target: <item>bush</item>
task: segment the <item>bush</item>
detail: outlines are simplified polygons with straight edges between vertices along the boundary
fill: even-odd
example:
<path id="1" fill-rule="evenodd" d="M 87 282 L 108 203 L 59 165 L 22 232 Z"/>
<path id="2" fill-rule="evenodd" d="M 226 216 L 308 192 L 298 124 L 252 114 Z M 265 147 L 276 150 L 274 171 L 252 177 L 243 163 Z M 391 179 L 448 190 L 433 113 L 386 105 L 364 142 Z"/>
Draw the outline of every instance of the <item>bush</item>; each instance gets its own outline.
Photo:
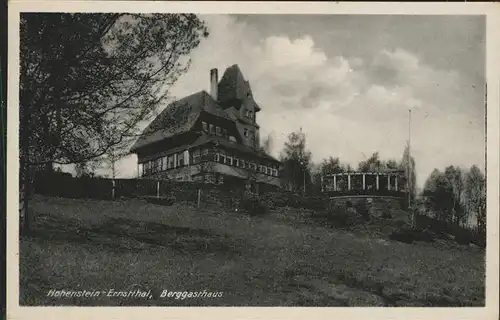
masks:
<path id="1" fill-rule="evenodd" d="M 485 248 L 486 246 L 486 232 L 484 231 L 480 231 L 475 234 L 474 235 L 472 239 L 472 243 L 482 248 Z"/>
<path id="2" fill-rule="evenodd" d="M 367 203 L 363 202 L 358 202 L 354 207 L 357 213 L 366 221 L 370 221 L 371 219 L 369 211 L 367 207 Z"/>
<path id="3" fill-rule="evenodd" d="M 269 213 L 269 209 L 266 203 L 262 200 L 256 195 L 245 195 L 241 200 L 239 204 L 241 209 L 253 216 L 264 215 Z"/>
<path id="4" fill-rule="evenodd" d="M 319 217 L 323 219 L 324 223 L 332 227 L 347 228 L 358 224 L 363 223 L 363 217 L 356 211 L 354 207 L 350 206 L 346 208 L 341 206 L 335 205 L 328 210 L 326 214 L 322 215 L 317 215 L 314 217 Z"/>
<path id="5" fill-rule="evenodd" d="M 464 230 L 457 230 L 456 234 L 455 235 L 455 242 L 461 245 L 468 245 L 473 242 L 473 237 L 471 233 Z"/>
<path id="6" fill-rule="evenodd" d="M 392 219 L 393 217 L 390 212 L 386 211 L 383 211 L 381 217 L 383 219 Z"/>
<path id="7" fill-rule="evenodd" d="M 167 195 L 169 196 L 159 197 L 149 196 L 145 196 L 145 198 L 148 202 L 159 205 L 170 206 L 174 204 L 176 200 L 175 196 L 171 195 Z"/>
<path id="8" fill-rule="evenodd" d="M 317 197 L 300 197 L 299 195 L 299 201 L 298 206 L 301 208 L 313 210 L 324 210 L 326 206 L 326 201 L 321 198 Z"/>
<path id="9" fill-rule="evenodd" d="M 328 202 L 324 199 L 320 197 L 305 197 L 301 194 L 288 192 L 269 192 L 262 195 L 261 199 L 265 199 L 269 207 L 273 208 L 280 207 L 288 207 L 300 209 L 308 209 L 318 211 L 325 210 Z"/>
<path id="10" fill-rule="evenodd" d="M 276 210 L 277 206 L 271 199 L 267 198 L 261 198 L 261 201 L 267 206 L 269 210 Z"/>
<path id="11" fill-rule="evenodd" d="M 416 241 L 430 242 L 434 242 L 435 237 L 432 233 L 426 230 L 417 230 L 409 228 L 401 228 L 389 234 L 389 239 L 401 242 L 410 244 Z"/>
<path id="12" fill-rule="evenodd" d="M 343 210 L 337 210 L 333 211 L 330 211 L 328 217 L 328 221 L 333 225 L 331 226 L 340 227 L 347 227 L 352 225 L 352 219 L 350 219 L 349 214 L 347 211 Z"/>
<path id="13" fill-rule="evenodd" d="M 281 192 L 273 192 L 271 193 L 267 193 L 263 194 L 261 199 L 265 199 L 268 204 L 270 204 L 270 207 L 275 207 L 273 208 L 280 207 L 284 207 L 289 206 L 289 202 L 290 200 L 288 194 Z"/>

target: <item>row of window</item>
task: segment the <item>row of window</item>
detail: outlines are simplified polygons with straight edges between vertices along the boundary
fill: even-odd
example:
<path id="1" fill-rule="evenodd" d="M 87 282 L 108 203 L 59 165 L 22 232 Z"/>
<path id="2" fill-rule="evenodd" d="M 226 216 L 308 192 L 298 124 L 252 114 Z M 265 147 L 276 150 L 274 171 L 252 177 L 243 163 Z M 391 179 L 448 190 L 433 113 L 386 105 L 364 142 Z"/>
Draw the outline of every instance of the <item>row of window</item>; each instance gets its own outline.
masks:
<path id="1" fill-rule="evenodd" d="M 227 152 L 223 150 L 220 150 L 214 154 L 213 160 L 220 163 L 244 169 L 248 169 L 260 173 L 272 176 L 278 177 L 278 167 L 270 163 L 258 163 L 254 161 L 242 158 L 241 157 L 230 152 Z"/>
<path id="2" fill-rule="evenodd" d="M 188 161 L 185 161 L 185 151 L 173 154 L 152 160 L 142 163 L 139 168 L 141 176 L 153 174 L 158 172 L 167 170 L 186 165 Z M 142 164 L 142 170 L 140 169 Z"/>
<path id="3" fill-rule="evenodd" d="M 234 136 L 229 136 L 228 133 L 227 129 L 202 121 L 202 128 L 203 132 L 214 135 L 220 136 L 225 138 L 231 141 L 235 142 L 236 140 Z M 255 139 L 255 133 L 247 128 L 244 128 L 244 137 L 248 139 L 249 137 L 253 142 Z"/>
<path id="4" fill-rule="evenodd" d="M 193 149 L 191 160 L 187 151 L 180 152 L 145 162 L 141 164 L 139 169 L 141 176 L 149 175 L 183 166 L 190 164 L 196 164 L 206 160 L 212 160 L 224 164 L 245 169 L 249 169 L 267 175 L 278 177 L 278 167 L 271 163 L 263 163 L 257 164 L 257 162 L 246 159 L 233 153 L 222 150 L 218 150 L 217 152 L 212 152 L 209 157 L 209 150 L 205 148 L 205 149 Z"/>
<path id="5" fill-rule="evenodd" d="M 223 137 L 232 141 L 236 141 L 235 137 L 233 136 L 229 136 L 228 133 L 227 129 L 211 124 L 208 123 L 204 121 L 202 121 L 202 128 L 203 132 Z"/>

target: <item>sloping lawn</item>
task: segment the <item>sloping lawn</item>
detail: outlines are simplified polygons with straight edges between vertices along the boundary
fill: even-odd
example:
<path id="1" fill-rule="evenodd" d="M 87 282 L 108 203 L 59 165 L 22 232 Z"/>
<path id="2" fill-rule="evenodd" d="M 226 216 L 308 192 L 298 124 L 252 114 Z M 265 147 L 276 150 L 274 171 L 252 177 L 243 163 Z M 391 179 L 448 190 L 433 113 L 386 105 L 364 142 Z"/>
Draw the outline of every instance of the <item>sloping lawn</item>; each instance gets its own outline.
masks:
<path id="1" fill-rule="evenodd" d="M 36 196 L 30 203 L 35 218 L 32 235 L 21 238 L 20 261 L 21 305 L 155 305 L 172 306 L 195 305 L 234 306 L 483 306 L 485 297 L 484 289 L 485 269 L 484 251 L 477 248 L 454 246 L 446 248 L 427 244 L 406 244 L 351 234 L 344 231 L 308 224 L 287 223 L 277 217 L 293 210 L 282 208 L 266 217 L 249 217 L 243 213 L 222 212 L 212 208 L 197 209 L 187 204 L 176 204 L 170 207 L 155 205 L 139 200 L 98 201 L 51 198 Z M 152 292 L 147 298 L 109 296 L 56 298 L 46 295 L 52 290 L 126 291 L 138 289 Z M 162 290 L 196 292 L 222 292 L 222 297 L 161 297 Z"/>

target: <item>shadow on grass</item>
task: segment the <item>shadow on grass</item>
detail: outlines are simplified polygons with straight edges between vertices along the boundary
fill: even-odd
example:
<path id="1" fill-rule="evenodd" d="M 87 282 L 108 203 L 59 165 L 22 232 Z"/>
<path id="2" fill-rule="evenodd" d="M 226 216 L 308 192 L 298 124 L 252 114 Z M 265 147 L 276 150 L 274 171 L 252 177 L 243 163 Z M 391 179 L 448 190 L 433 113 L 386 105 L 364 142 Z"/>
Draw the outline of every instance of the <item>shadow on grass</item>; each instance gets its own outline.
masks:
<path id="1" fill-rule="evenodd" d="M 230 255 L 239 255 L 243 244 L 225 235 L 216 234 L 204 229 L 197 229 L 188 227 L 172 226 L 159 223 L 120 218 L 109 218 L 102 224 L 88 227 L 83 225 L 75 219 L 56 217 L 49 214 L 39 214 L 29 237 L 45 241 L 78 243 L 104 246 L 115 252 L 126 252 L 143 250 L 148 247 L 157 246 L 163 247 L 186 253 L 194 253 L 201 252 L 207 254 L 214 253 Z"/>
<path id="2" fill-rule="evenodd" d="M 383 299 L 385 305 L 389 307 L 406 306 L 410 305 L 418 307 L 456 307 L 469 306 L 471 305 L 470 301 L 464 302 L 459 299 L 445 295 L 440 295 L 428 293 L 417 298 L 404 290 L 394 290 L 394 288 L 388 287 L 384 284 L 368 278 L 361 278 L 356 276 L 345 270 L 337 275 L 337 279 L 341 282 L 352 288 L 358 289 L 375 294 L 376 295 Z"/>

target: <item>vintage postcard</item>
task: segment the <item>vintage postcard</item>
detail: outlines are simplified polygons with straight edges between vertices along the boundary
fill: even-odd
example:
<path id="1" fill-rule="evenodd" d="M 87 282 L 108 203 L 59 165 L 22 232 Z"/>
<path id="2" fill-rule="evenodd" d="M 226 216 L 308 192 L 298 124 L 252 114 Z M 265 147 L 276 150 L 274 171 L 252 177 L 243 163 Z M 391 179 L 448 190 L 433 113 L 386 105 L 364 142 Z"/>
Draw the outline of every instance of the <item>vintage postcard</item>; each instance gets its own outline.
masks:
<path id="1" fill-rule="evenodd" d="M 441 318 L 494 319 L 498 318 L 499 53 L 500 6 L 492 4 L 403 3 L 169 2 L 61 1 L 55 5 L 47 1 L 11 1 L 9 6 L 8 185 L 8 319 L 55 318 L 161 318 L 266 319 L 367 318 Z"/>

